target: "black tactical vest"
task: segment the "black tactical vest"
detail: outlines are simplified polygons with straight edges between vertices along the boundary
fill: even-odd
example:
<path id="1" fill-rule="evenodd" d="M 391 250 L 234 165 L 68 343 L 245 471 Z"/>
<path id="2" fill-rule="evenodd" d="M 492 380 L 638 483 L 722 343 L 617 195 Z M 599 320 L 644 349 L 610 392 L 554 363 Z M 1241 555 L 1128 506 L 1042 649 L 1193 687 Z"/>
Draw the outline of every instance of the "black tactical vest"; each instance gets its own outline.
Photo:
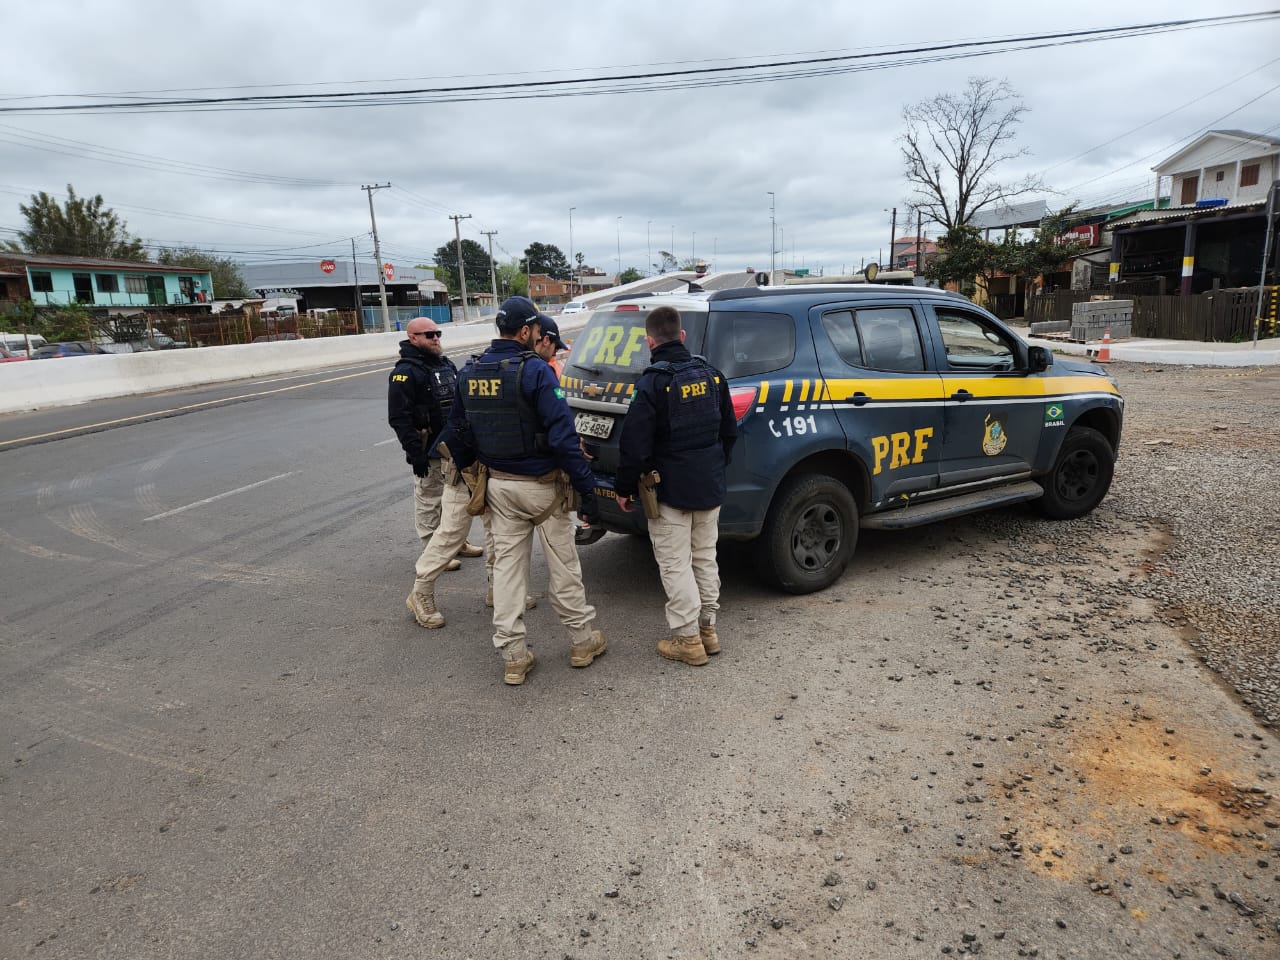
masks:
<path id="1" fill-rule="evenodd" d="M 678 364 L 665 360 L 651 365 L 648 369 L 671 374 L 667 388 L 667 429 L 660 437 L 660 443 L 669 451 L 697 450 L 719 444 L 720 422 L 720 393 L 717 372 L 700 355 Z"/>
<path id="2" fill-rule="evenodd" d="M 546 437 L 537 431 L 536 413 L 520 389 L 525 361 L 538 356 L 529 350 L 494 362 L 474 359 L 460 374 L 462 402 L 480 459 L 485 462 L 497 460 L 517 460 L 545 454 L 547 450 Z"/>

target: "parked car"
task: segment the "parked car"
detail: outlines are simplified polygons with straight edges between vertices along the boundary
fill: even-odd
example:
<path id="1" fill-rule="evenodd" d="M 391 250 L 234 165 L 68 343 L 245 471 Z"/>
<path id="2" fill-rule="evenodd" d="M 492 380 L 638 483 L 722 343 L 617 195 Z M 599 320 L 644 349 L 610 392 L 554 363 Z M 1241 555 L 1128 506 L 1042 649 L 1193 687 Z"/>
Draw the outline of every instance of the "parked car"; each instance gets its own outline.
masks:
<path id="1" fill-rule="evenodd" d="M 39 348 L 33 355 L 33 359 L 76 357 L 107 354 L 105 349 L 95 343 L 84 341 L 73 341 L 48 344 Z"/>
<path id="2" fill-rule="evenodd" d="M 618 509 L 614 481 L 619 461 L 618 444 L 632 386 L 650 363 L 644 329 L 647 311 L 666 304 L 680 311 L 689 351 L 705 356 L 727 378 L 740 433 L 727 474 L 728 494 L 720 513 L 721 538 L 752 541 L 757 569 L 765 580 L 788 593 L 821 590 L 839 578 L 853 553 L 859 528 L 901 529 L 1024 501 L 1052 519 L 1072 519 L 1090 512 L 1108 492 L 1122 428 L 1123 402 L 1115 382 L 1093 363 L 1055 359 L 1047 348 L 1030 346 L 997 318 L 958 294 L 928 288 L 829 284 L 804 287 L 744 288 L 702 293 L 636 295 L 596 309 L 574 345 L 560 381 L 591 462 L 605 528 L 630 534 L 644 531 L 644 512 Z"/>
<path id="3" fill-rule="evenodd" d="M 302 335 L 295 333 L 278 333 L 274 334 L 261 335 L 254 337 L 252 343 L 259 343 L 279 341 L 288 341 L 305 339 Z"/>
<path id="4" fill-rule="evenodd" d="M 24 335 L 20 333 L 0 333 L 0 344 L 12 353 L 25 355 L 29 345 L 33 352 L 40 347 L 46 345 L 46 340 L 43 336 L 36 334 Z"/>
<path id="5" fill-rule="evenodd" d="M 561 315 L 568 315 L 589 310 L 590 309 L 586 303 L 581 301 L 570 301 L 565 304 L 561 310 Z"/>
<path id="6" fill-rule="evenodd" d="M 23 361 L 27 360 L 28 358 L 25 352 L 17 352 L 11 351 L 6 347 L 0 344 L 0 363 Z"/>

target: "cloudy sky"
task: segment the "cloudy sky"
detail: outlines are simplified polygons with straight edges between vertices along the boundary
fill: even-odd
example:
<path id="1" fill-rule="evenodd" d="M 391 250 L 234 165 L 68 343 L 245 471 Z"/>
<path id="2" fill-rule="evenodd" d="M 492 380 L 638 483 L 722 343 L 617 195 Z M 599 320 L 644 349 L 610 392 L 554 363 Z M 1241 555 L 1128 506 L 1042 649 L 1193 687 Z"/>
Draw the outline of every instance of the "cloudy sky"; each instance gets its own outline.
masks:
<path id="1" fill-rule="evenodd" d="M 449 214 L 467 214 L 462 235 L 486 244 L 491 230 L 498 260 L 515 258 L 533 240 L 569 249 L 572 207 L 573 250 L 607 271 L 655 262 L 661 248 L 731 269 L 768 264 L 772 190 L 783 265 L 838 271 L 880 257 L 890 238 L 891 207 L 899 207 L 899 235 L 909 192 L 897 143 L 903 106 L 963 87 L 971 75 L 1008 80 L 1029 107 L 1017 139 L 1026 154 L 1002 169 L 1005 180 L 1038 173 L 1055 192 L 1044 197 L 1054 207 L 1150 197 L 1153 166 L 1207 129 L 1230 128 L 1280 135 L 1280 20 L 1182 30 L 907 65 L 909 49 L 1267 10 L 1266 3 L 1228 0 L 1224 9 L 1178 0 L 1043 5 L 1024 2 L 790 5 L 749 0 L 624 4 L 559 0 L 539 5 L 449 0 L 432 3 L 246 2 L 50 0 L 6 9 L 5 54 L 0 59 L 0 108 L 50 107 L 160 99 L 343 93 L 571 80 L 871 54 L 889 55 L 828 62 L 842 69 L 819 76 L 672 89 L 574 95 L 454 102 L 388 103 L 190 111 L 0 112 L 0 239 L 12 239 L 23 221 L 17 206 L 34 192 L 100 194 L 149 245 L 192 245 L 250 261 L 334 258 L 373 252 L 364 184 L 391 183 L 374 195 L 384 260 L 408 265 L 427 261 L 455 232 Z"/>

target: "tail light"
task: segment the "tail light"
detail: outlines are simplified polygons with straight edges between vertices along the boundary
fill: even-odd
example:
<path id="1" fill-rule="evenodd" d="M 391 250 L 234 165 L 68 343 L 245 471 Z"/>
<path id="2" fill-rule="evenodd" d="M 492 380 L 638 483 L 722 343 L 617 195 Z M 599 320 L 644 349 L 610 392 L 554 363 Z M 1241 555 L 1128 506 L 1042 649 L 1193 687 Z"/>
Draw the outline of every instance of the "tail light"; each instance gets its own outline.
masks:
<path id="1" fill-rule="evenodd" d="M 741 422 L 750 410 L 755 401 L 757 390 L 755 386 L 730 387 L 731 399 L 737 421 Z"/>

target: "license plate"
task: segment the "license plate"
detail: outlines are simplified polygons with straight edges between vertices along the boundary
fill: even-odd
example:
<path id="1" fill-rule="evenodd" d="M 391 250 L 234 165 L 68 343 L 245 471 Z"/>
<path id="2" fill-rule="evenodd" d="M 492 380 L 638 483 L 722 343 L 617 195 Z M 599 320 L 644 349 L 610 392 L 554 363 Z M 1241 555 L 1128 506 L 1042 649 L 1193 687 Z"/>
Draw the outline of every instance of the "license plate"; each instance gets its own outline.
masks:
<path id="1" fill-rule="evenodd" d="M 608 439 L 615 421 L 609 416 L 583 412 L 578 412 L 575 416 L 575 428 L 579 434 L 598 439 Z"/>

